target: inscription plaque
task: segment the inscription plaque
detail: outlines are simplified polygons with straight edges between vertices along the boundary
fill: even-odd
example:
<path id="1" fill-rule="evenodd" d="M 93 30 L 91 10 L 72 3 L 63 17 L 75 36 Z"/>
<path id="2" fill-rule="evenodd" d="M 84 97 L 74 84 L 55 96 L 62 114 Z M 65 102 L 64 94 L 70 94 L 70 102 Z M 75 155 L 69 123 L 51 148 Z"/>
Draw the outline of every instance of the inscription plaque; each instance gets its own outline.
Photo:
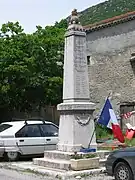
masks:
<path id="1" fill-rule="evenodd" d="M 88 88 L 87 90 L 88 85 L 88 81 L 86 77 L 87 77 L 87 64 L 85 50 L 85 39 L 82 37 L 76 37 L 75 40 L 75 47 L 74 60 L 75 76 L 75 84 L 76 98 L 83 97 L 81 98 L 85 98 L 89 97 L 88 92 Z"/>

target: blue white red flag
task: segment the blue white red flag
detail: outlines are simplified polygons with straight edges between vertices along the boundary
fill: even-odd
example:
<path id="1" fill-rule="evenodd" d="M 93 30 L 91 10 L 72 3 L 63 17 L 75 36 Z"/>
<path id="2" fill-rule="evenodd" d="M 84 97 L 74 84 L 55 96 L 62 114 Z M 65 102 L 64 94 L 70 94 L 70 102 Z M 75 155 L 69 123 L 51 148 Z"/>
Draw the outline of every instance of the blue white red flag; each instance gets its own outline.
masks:
<path id="1" fill-rule="evenodd" d="M 111 129 L 112 129 L 115 139 L 116 137 L 120 142 L 124 143 L 125 140 L 118 122 L 115 114 L 109 99 L 107 99 L 104 106 L 100 116 L 98 120 L 98 123 L 107 127 Z"/>

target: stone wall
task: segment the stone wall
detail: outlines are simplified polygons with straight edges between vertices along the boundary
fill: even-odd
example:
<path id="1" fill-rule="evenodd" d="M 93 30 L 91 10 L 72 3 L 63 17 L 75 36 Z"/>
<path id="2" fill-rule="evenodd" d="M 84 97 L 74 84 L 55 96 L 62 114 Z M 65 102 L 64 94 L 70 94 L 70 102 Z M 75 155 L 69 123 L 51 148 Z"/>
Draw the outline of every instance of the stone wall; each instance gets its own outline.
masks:
<path id="1" fill-rule="evenodd" d="M 133 20 L 128 22 L 111 27 L 102 29 L 101 30 L 87 33 L 87 56 L 90 56 L 89 72 L 90 88 L 90 93 L 91 101 L 97 103 L 97 113 L 103 105 L 106 96 L 111 92 L 112 94 L 112 103 L 115 110 L 119 115 L 119 106 L 124 102 L 133 102 L 135 99 L 135 71 L 130 61 L 131 55 L 135 50 L 135 20 Z"/>

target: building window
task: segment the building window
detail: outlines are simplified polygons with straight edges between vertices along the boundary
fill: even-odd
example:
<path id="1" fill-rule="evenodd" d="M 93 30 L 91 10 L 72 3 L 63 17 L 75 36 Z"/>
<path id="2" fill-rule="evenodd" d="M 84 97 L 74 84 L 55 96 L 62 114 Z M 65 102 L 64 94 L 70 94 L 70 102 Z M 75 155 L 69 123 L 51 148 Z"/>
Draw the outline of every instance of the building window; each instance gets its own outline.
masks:
<path id="1" fill-rule="evenodd" d="M 87 56 L 87 65 L 90 65 L 90 56 Z"/>

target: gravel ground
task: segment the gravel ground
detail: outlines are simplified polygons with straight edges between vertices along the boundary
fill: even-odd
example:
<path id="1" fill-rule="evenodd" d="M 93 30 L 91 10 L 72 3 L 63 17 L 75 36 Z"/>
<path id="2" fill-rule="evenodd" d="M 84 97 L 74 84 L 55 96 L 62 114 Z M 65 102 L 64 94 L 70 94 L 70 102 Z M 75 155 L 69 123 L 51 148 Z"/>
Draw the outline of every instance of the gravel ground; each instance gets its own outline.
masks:
<path id="1" fill-rule="evenodd" d="M 3 168 L 1 169 L 0 170 L 0 180 L 55 180 L 55 179 L 51 177 L 38 175 L 30 173 L 23 172 L 19 172 L 12 170 L 8 170 Z M 81 180 L 113 180 L 113 178 L 102 174 L 103 175 L 98 176 L 83 178 L 81 178 Z M 74 179 L 72 179 L 70 180 L 80 179 L 80 177 L 79 176 Z M 56 180 L 58 180 L 57 177 Z"/>

